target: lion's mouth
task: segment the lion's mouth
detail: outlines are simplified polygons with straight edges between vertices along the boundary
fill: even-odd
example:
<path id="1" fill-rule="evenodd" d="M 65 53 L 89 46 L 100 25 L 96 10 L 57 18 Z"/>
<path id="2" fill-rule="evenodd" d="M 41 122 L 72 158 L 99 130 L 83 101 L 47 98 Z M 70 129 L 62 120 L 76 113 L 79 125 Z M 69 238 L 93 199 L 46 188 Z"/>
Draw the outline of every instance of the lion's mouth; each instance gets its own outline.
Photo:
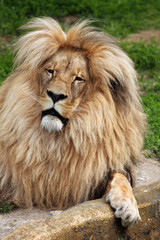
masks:
<path id="1" fill-rule="evenodd" d="M 68 118 L 65 118 L 61 115 L 53 108 L 50 109 L 42 111 L 42 118 L 47 115 L 55 116 L 59 119 L 60 119 L 63 124 L 66 125 L 68 121 Z"/>

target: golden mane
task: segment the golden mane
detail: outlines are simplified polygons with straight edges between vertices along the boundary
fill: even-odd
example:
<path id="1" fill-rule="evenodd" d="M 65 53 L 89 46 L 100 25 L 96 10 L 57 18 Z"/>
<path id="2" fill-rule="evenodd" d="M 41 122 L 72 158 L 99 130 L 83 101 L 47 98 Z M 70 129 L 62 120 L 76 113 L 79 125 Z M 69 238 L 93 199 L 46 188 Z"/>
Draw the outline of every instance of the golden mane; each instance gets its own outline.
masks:
<path id="1" fill-rule="evenodd" d="M 35 18 L 22 28 L 33 30 L 20 38 L 15 45 L 15 49 L 16 53 L 15 62 L 16 69 L 0 88 L 0 199 L 5 198 L 12 201 L 21 206 L 32 207 L 34 204 L 40 207 L 55 208 L 65 208 L 86 200 L 93 198 L 94 192 L 110 171 L 116 171 L 126 174 L 129 172 L 132 178 L 133 168 L 134 164 L 139 160 L 143 143 L 145 123 L 145 117 L 142 109 L 138 91 L 136 75 L 132 62 L 129 58 L 115 43 L 111 37 L 89 26 L 89 21 L 84 21 L 74 26 L 65 34 L 59 25 L 55 20 L 48 18 Z M 87 96 L 85 101 L 80 105 L 78 110 L 70 120 L 67 125 L 61 132 L 55 133 L 50 133 L 41 128 L 41 111 L 38 96 L 38 91 L 34 80 L 38 78 L 38 71 L 40 66 L 61 48 L 69 48 L 83 50 L 87 56 L 89 72 L 91 76 L 93 87 L 92 95 Z"/>

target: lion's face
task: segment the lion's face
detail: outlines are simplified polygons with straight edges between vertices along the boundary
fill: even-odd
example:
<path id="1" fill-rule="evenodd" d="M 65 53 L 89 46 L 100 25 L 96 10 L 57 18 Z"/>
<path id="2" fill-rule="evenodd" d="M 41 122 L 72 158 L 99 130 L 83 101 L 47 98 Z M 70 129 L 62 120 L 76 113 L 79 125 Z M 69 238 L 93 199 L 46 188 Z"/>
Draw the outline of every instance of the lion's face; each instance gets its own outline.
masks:
<path id="1" fill-rule="evenodd" d="M 42 120 L 41 124 L 43 128 L 47 129 L 49 131 L 59 131 L 65 126 L 76 109 L 82 101 L 88 88 L 89 82 L 89 73 L 87 69 L 87 60 L 83 53 L 81 52 L 70 50 L 59 50 L 54 56 L 44 63 L 40 72 L 39 79 L 40 96 L 40 100 L 42 111 Z"/>

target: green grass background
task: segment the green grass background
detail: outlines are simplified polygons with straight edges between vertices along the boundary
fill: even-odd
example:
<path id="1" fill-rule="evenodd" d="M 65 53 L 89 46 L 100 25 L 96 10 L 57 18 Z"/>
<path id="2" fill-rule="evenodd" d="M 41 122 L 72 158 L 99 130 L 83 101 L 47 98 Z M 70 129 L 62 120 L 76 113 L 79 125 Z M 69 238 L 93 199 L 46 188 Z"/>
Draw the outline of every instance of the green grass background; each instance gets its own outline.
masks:
<path id="1" fill-rule="evenodd" d="M 84 0 L 79 1 L 75 0 L 15 0 L 0 0 L 0 24 L 1 26 L 0 31 L 4 34 L 17 34 L 17 28 L 27 20 L 34 16 L 50 16 L 62 20 L 64 16 L 69 15 L 75 15 L 81 17 L 89 17 L 103 20 L 102 24 L 104 28 L 113 35 L 120 37 L 125 35 L 129 33 L 137 31 L 139 29 L 146 29 L 153 26 L 157 28 L 159 27 L 160 21 L 159 17 L 160 13 L 160 0 L 89 0 Z"/>
<path id="2" fill-rule="evenodd" d="M 141 95 L 144 108 L 148 118 L 148 129 L 145 140 L 144 149 L 148 150 L 148 156 L 160 160 L 160 41 L 153 41 L 149 43 L 141 42 L 130 42 L 120 41 L 127 35 L 141 30 L 154 29 L 160 29 L 160 0 L 83 0 L 79 1 L 75 0 L 13 0 L 0 0 L 0 37 L 5 37 L 7 41 L 15 40 L 20 33 L 17 29 L 29 19 L 33 17 L 42 16 L 50 16 L 60 21 L 63 27 L 64 23 L 64 16 L 73 15 L 80 18 L 91 18 L 97 20 L 96 25 L 100 27 L 105 31 L 114 36 L 119 40 L 121 46 L 128 54 L 134 62 L 139 75 L 139 81 L 142 94 Z M 1 42 L 0 45 L 0 85 L 12 70 L 13 56 L 9 45 Z M 10 206 L 0 205 L 0 212 L 10 210 Z"/>

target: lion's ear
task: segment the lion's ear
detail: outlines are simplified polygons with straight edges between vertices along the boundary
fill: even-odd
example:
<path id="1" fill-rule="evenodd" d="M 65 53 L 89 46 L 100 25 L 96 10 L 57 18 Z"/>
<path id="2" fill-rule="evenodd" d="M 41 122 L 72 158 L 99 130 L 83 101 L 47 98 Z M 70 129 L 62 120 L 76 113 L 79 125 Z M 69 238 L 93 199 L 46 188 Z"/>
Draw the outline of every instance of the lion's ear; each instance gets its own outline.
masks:
<path id="1" fill-rule="evenodd" d="M 110 79 L 109 85 L 110 91 L 112 95 L 114 101 L 120 105 L 124 107 L 126 106 L 126 105 L 132 97 L 130 93 L 130 91 L 126 85 L 121 81 L 116 78 L 111 80 Z"/>
<path id="2" fill-rule="evenodd" d="M 93 78 L 95 83 L 100 87 L 102 91 L 107 87 L 111 94 L 113 99 L 117 104 L 117 106 L 124 106 L 124 108 L 132 102 L 138 103 L 139 101 L 137 85 L 137 74 L 135 70 L 134 65 L 131 59 L 117 46 L 113 43 L 108 43 L 106 39 L 107 44 L 102 45 L 100 41 L 99 47 L 95 47 L 95 51 L 93 55 L 92 54 L 89 60 L 90 73 Z"/>

